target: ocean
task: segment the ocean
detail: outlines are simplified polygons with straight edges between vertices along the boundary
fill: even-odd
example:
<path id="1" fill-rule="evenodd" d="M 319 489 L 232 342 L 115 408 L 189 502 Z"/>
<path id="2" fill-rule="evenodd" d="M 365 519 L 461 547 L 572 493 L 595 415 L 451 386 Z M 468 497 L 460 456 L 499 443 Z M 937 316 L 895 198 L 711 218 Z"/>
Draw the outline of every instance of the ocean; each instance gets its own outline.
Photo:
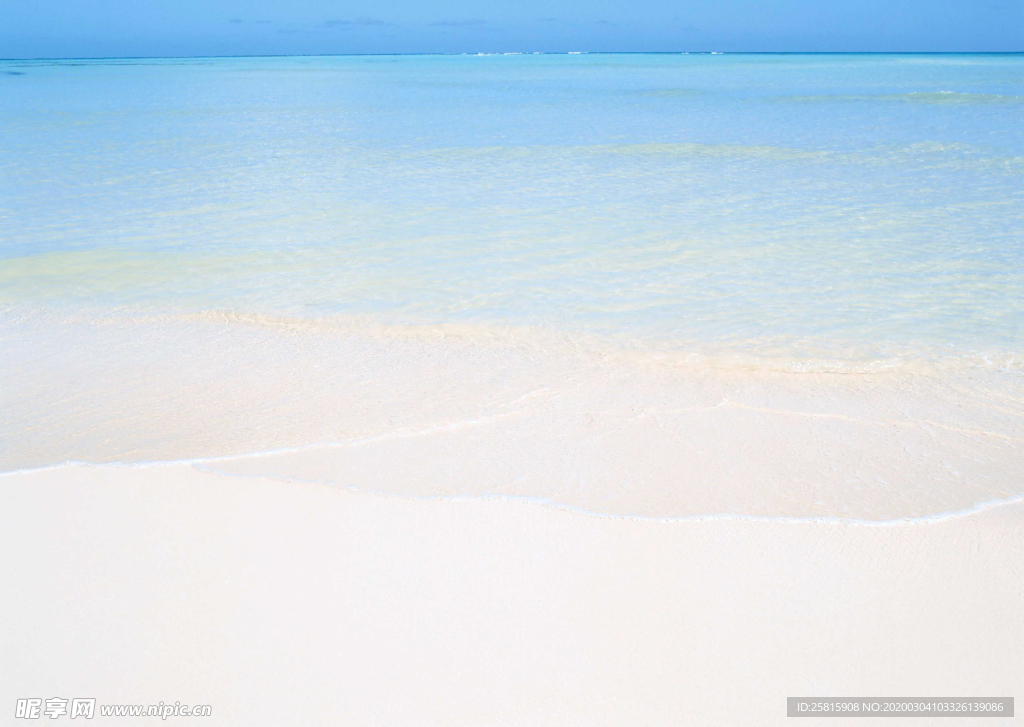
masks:
<path id="1" fill-rule="evenodd" d="M 227 311 L 303 319 L 358 315 L 388 323 L 526 325 L 640 341 L 659 349 L 784 355 L 796 364 L 809 356 L 863 362 L 912 357 L 967 357 L 1017 366 L 1024 347 L 1024 55 L 722 55 L 556 55 L 402 56 L 4 62 L 0 67 L 0 221 L 0 302 L 9 310 L 54 309 L 151 313 Z"/>

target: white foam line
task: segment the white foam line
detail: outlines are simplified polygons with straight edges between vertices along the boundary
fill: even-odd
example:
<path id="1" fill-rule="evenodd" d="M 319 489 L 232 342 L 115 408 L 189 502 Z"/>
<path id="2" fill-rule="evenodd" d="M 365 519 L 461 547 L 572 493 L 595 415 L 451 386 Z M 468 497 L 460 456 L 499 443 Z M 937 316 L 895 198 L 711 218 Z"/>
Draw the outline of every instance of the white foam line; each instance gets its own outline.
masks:
<path id="1" fill-rule="evenodd" d="M 423 501 L 484 501 L 522 503 L 545 507 L 587 517 L 637 522 L 674 523 L 728 521 L 799 523 L 885 527 L 939 523 L 970 516 L 992 509 L 1024 502 L 1024 494 L 978 502 L 967 508 L 921 516 L 881 520 L 827 516 L 767 516 L 730 513 L 711 513 L 680 516 L 654 516 L 626 513 L 618 514 L 592 510 L 542 497 L 509 495 L 496 493 L 455 495 L 412 495 L 340 485 L 322 481 L 262 474 L 247 474 L 224 472 L 208 465 L 216 462 L 275 453 L 268 452 L 255 455 L 238 455 L 199 459 L 129 463 L 97 463 L 82 461 L 71 461 L 40 467 L 0 472 L 0 478 L 70 468 L 105 469 L 167 467 L 188 467 L 217 476 L 272 480 L 297 484 L 330 487 L 364 495 Z M 300 451 L 323 445 L 310 445 L 281 452 Z"/>
<path id="2" fill-rule="evenodd" d="M 469 427 L 481 426 L 522 413 L 521 409 L 492 416 L 440 424 L 419 430 L 391 432 L 347 441 L 323 442 L 243 453 L 168 460 L 142 460 L 130 462 L 119 461 L 99 462 L 84 460 L 66 460 L 62 462 L 36 467 L 22 468 L 0 472 L 0 477 L 46 471 L 71 466 L 118 467 L 135 467 L 142 468 L 179 465 L 196 465 L 298 453 L 320 449 L 330 449 L 369 444 L 385 441 L 417 437 Z"/>
<path id="3" fill-rule="evenodd" d="M 410 500 L 454 502 L 461 501 L 483 501 L 521 503 L 549 508 L 593 518 L 641 522 L 674 523 L 726 521 L 809 523 L 836 525 L 853 525 L 871 527 L 887 527 L 907 525 L 923 525 L 948 521 L 970 516 L 995 508 L 1024 502 L 1024 495 L 1020 495 L 978 502 L 967 508 L 923 516 L 898 518 L 887 520 L 874 520 L 828 516 L 811 516 L 805 517 L 748 515 L 732 513 L 715 513 L 680 516 L 651 516 L 627 513 L 617 514 L 592 510 L 542 497 L 509 495 L 496 493 L 453 495 L 419 495 L 388 492 L 301 478 L 224 472 L 203 464 L 192 465 L 197 470 L 220 476 L 247 478 L 259 478 L 304 485 L 314 485 L 341 489 L 357 494 Z"/>
<path id="4" fill-rule="evenodd" d="M 725 399 L 717 406 L 728 406 L 748 410 L 774 414 L 802 417 L 812 419 L 829 419 L 848 422 L 868 426 L 897 426 L 905 428 L 921 428 L 923 424 L 965 436 L 978 436 L 998 438 L 1009 441 L 1024 442 L 1023 438 L 992 431 L 966 429 L 952 426 L 930 420 L 919 420 L 905 421 L 890 419 L 867 419 L 826 412 L 805 412 L 767 407 L 759 407 Z"/>

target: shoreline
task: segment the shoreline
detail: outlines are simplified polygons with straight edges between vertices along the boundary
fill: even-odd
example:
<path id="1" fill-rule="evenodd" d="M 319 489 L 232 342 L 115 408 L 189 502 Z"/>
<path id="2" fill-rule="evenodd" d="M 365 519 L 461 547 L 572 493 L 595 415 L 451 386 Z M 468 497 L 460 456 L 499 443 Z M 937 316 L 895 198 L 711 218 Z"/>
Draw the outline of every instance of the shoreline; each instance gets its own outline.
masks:
<path id="1" fill-rule="evenodd" d="M 859 374 L 801 373 L 672 364 L 647 358 L 614 355 L 561 340 L 440 335 L 436 332 L 300 330 L 232 324 L 161 321 L 157 323 L 7 327 L 0 435 L 8 445 L 0 457 L 0 471 L 31 469 L 62 462 L 123 463 L 190 461 L 224 472 L 411 495 L 493 495 L 547 500 L 589 512 L 671 518 L 714 513 L 778 517 L 829 517 L 847 520 L 897 520 L 971 509 L 977 503 L 1024 496 L 1024 378 L 1012 373 L 974 369 L 928 374 L 892 371 Z"/>
<path id="2" fill-rule="evenodd" d="M 208 462 L 262 455 L 257 454 L 179 461 L 117 463 L 64 462 L 35 468 L 0 472 L 0 488 L 5 478 L 32 478 L 51 472 L 62 472 L 73 478 L 75 471 L 88 470 L 110 471 L 123 470 L 174 470 L 183 469 L 224 477 L 263 479 L 285 485 L 324 487 L 349 493 L 354 495 L 426 502 L 489 502 L 531 505 L 595 519 L 669 524 L 682 523 L 726 522 L 779 523 L 876 527 L 923 526 L 969 517 L 1000 508 L 1024 503 L 1024 494 L 978 502 L 960 510 L 936 513 L 915 517 L 900 517 L 888 520 L 877 520 L 820 516 L 808 516 L 804 517 L 747 515 L 727 512 L 704 513 L 682 516 L 654 516 L 625 513 L 599 512 L 540 497 L 507 495 L 494 493 L 449 495 L 443 494 L 406 494 L 384 490 L 367 490 L 352 486 L 327 485 L 321 482 L 225 472 L 204 466 Z"/>

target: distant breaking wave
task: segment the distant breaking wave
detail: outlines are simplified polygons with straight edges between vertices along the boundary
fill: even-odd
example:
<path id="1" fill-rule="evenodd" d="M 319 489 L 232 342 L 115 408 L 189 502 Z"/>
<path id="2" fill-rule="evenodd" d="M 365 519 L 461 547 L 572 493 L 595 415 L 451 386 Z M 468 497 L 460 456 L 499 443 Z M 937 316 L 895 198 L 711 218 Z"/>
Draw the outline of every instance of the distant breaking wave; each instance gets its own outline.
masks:
<path id="1" fill-rule="evenodd" d="M 825 103 L 846 102 L 893 102 L 950 105 L 1016 104 L 1024 103 L 1024 96 L 950 91 L 922 91 L 893 94 L 879 94 L 875 95 L 857 94 L 782 96 L 777 100 L 785 102 L 821 102 Z"/>

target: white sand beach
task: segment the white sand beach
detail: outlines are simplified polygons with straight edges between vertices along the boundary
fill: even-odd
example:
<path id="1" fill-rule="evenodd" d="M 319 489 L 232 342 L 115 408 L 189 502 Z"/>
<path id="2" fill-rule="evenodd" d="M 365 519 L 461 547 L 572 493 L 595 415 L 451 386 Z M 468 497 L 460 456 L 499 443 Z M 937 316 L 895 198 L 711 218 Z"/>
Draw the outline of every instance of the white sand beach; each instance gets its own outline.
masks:
<path id="1" fill-rule="evenodd" d="M 1024 684 L 1024 492 L 1021 403 L 1016 378 L 989 371 L 793 372 L 644 356 L 504 332 L 346 328 L 205 320 L 9 326 L 4 362 L 5 474 L 0 475 L 0 605 L 4 668 L 0 704 L 25 697 L 86 696 L 105 704 L 210 704 L 217 725 L 347 724 L 359 725 L 782 724 L 787 696 L 1015 696 Z"/>
<path id="2" fill-rule="evenodd" d="M 369 495 L 257 477 L 217 475 L 184 464 L 143 467 L 67 466 L 0 477 L 0 583 L 0 631 L 5 657 L 0 702 L 28 696 L 97 696 L 100 703 L 209 703 L 217 725 L 350 724 L 371 725 L 784 724 L 786 696 L 1015 695 L 1024 684 L 1022 564 L 1024 560 L 1024 503 L 928 522 L 867 525 L 816 520 L 735 518 L 669 522 L 591 516 L 524 501 Z"/>

